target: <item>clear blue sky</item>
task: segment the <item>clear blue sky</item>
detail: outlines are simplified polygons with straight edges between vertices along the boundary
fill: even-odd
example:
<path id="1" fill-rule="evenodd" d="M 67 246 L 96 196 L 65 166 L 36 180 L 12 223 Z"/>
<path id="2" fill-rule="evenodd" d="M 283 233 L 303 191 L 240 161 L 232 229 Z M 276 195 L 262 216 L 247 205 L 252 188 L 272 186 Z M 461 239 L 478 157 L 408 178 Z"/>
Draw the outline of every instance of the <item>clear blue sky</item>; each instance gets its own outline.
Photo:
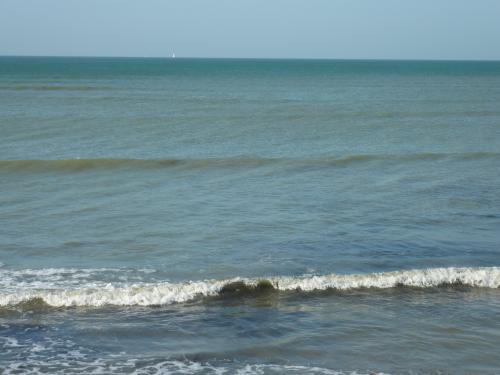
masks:
<path id="1" fill-rule="evenodd" d="M 169 56 L 173 51 L 180 57 L 260 57 L 293 58 L 382 58 L 421 59 L 500 59 L 500 0 L 0 0 L 0 55 L 139 56 Z"/>

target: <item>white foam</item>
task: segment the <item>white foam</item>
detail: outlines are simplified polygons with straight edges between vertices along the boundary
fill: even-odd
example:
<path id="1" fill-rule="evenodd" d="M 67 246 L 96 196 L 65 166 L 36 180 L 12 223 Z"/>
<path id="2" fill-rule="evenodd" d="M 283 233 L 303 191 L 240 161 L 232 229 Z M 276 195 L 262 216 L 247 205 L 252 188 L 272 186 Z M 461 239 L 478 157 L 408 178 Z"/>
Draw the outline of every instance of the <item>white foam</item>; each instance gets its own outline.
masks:
<path id="1" fill-rule="evenodd" d="M 425 288 L 438 286 L 444 284 L 449 284 L 460 283 L 474 287 L 497 288 L 500 286 L 500 267 L 484 267 L 480 268 L 438 268 L 398 271 L 378 273 L 351 275 L 340 275 L 334 274 L 323 276 L 313 276 L 305 278 L 285 277 L 272 279 L 272 282 L 281 290 L 290 290 L 299 289 L 303 291 L 307 291 L 333 289 L 344 290 L 364 288 L 379 288 L 383 289 L 398 286 L 403 286 Z"/>
<path id="2" fill-rule="evenodd" d="M 138 305 L 142 306 L 157 305 L 184 302 L 191 300 L 198 296 L 215 296 L 228 281 L 202 281 L 178 284 L 172 283 L 140 283 L 128 285 L 116 285 L 109 283 L 90 283 L 81 288 L 56 289 L 48 290 L 22 290 L 15 293 L 0 293 L 0 306 L 13 305 L 34 298 L 41 298 L 49 305 L 58 307 L 67 306 L 89 306 L 118 305 Z"/>
<path id="3" fill-rule="evenodd" d="M 42 298 L 47 304 L 58 307 L 67 306 L 93 306 L 116 305 L 120 306 L 137 305 L 141 306 L 162 305 L 189 301 L 201 296 L 205 297 L 217 295 L 225 285 L 240 280 L 251 286 L 256 286 L 260 279 L 252 279 L 240 278 L 221 280 L 191 281 L 180 283 L 159 282 L 149 283 L 142 282 L 134 283 L 94 281 L 88 280 L 89 274 L 83 280 L 79 278 L 75 281 L 70 271 L 69 278 L 51 270 L 40 270 L 37 274 L 37 281 L 13 285 L 8 280 L 8 288 L 2 287 L 4 280 L 0 280 L 0 306 L 14 305 L 33 298 Z M 304 292 L 331 289 L 344 290 L 364 288 L 388 288 L 402 286 L 425 288 L 448 284 L 459 283 L 473 287 L 488 288 L 500 288 L 500 267 L 483 267 L 481 268 L 439 268 L 408 270 L 379 273 L 344 275 L 334 274 L 319 276 L 285 277 L 275 277 L 267 278 L 276 289 L 284 291 L 299 290 Z M 51 279 L 50 283 L 44 283 L 44 277 Z"/>
<path id="4" fill-rule="evenodd" d="M 3 341 L 3 346 L 4 348 L 23 347 L 23 345 L 19 344 L 18 340 L 16 338 L 12 337 L 0 337 L 0 341 Z"/>
<path id="5" fill-rule="evenodd" d="M 236 375 L 262 375 L 272 373 L 281 374 L 285 373 L 286 374 L 317 375 L 342 375 L 346 373 L 337 371 L 324 368 L 316 367 L 297 366 L 287 365 L 276 365 L 258 364 L 256 365 L 247 365 L 243 368 L 236 371 Z M 352 375 L 359 375 L 356 373 L 349 373 Z"/>
<path id="6" fill-rule="evenodd" d="M 72 288 L 87 285 L 96 284 L 104 281 L 109 282 L 118 282 L 122 280 L 128 280 L 128 282 L 143 281 L 144 277 L 157 271 L 156 270 L 144 268 L 139 270 L 128 268 L 93 268 L 89 269 L 67 268 L 18 269 L 1 268 L 0 271 L 0 287 L 5 291 L 17 291 L 21 289 L 29 290 L 58 289 Z"/>
<path id="7" fill-rule="evenodd" d="M 204 363 L 189 361 L 168 360 L 146 365 L 138 366 L 138 361 L 134 359 L 112 362 L 101 359 L 86 361 L 79 357 L 66 356 L 59 361 L 50 361 L 51 374 L 65 374 L 88 373 L 90 369 L 92 374 L 117 374 L 128 373 L 136 375 L 157 375 L 190 374 L 221 375 L 225 374 L 250 375 L 285 374 L 318 375 L 363 375 L 363 373 L 338 371 L 319 367 L 267 364 L 251 364 L 235 366 L 221 366 Z M 11 363 L 4 370 L 5 374 L 27 373 L 32 374 L 46 374 L 41 369 L 47 366 L 48 362 L 38 359 L 31 359 L 26 362 Z M 370 372 L 371 375 L 385 375 L 382 373 Z M 67 368 L 70 362 L 72 367 Z"/>

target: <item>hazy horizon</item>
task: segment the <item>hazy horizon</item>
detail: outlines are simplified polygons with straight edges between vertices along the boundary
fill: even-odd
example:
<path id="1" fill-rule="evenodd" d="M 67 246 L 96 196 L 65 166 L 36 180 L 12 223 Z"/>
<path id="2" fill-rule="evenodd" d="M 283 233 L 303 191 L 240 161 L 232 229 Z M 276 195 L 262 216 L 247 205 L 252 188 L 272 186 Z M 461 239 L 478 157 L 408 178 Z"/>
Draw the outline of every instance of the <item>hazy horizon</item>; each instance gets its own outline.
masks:
<path id="1" fill-rule="evenodd" d="M 209 57 L 205 56 L 175 56 L 175 59 L 186 60 L 192 59 L 207 60 L 290 60 L 333 61 L 403 61 L 444 62 L 500 62 L 500 59 L 477 59 L 473 58 L 465 59 L 453 59 L 437 58 L 433 59 L 417 58 L 408 59 L 402 58 L 331 58 L 299 57 L 235 57 L 227 56 L 223 57 L 213 56 Z M 107 59 L 172 59 L 172 56 L 133 56 L 79 55 L 0 55 L 0 58 L 65 58 L 100 59 L 98 58 Z"/>

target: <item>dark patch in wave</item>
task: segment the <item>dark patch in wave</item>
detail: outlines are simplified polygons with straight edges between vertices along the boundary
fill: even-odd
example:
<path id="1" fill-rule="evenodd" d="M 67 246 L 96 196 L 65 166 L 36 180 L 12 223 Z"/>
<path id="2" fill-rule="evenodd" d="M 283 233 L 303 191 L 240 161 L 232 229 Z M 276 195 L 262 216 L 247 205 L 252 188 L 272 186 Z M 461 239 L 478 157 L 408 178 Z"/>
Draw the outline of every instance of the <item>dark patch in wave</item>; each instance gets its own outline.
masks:
<path id="1" fill-rule="evenodd" d="M 125 159 L 117 158 L 83 159 L 28 160 L 0 160 L 0 171 L 7 172 L 75 172 L 91 170 L 105 170 L 124 169 L 137 170 L 160 169 L 176 167 L 186 169 L 231 168 L 255 168 L 275 164 L 285 167 L 344 167 L 352 165 L 373 162 L 404 163 L 423 161 L 456 160 L 463 161 L 491 158 L 500 161 L 500 153 L 476 152 L 474 153 L 425 153 L 394 155 L 351 155 L 338 157 L 332 156 L 317 158 L 296 159 L 288 158 L 248 158 L 244 157 L 224 158 L 190 159 Z"/>

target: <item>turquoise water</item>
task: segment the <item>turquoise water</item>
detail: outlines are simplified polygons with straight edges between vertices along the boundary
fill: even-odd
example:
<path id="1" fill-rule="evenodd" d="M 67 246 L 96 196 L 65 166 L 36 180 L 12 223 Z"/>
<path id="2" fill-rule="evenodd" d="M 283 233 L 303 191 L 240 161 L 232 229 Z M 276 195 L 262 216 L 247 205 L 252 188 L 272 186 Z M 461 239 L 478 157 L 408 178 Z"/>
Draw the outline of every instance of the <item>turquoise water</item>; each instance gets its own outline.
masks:
<path id="1" fill-rule="evenodd" d="M 271 374 L 422 374 L 499 373 L 500 253 L 500 62 L 479 62 L 58 58 L 0 57 L 0 373 Z"/>

